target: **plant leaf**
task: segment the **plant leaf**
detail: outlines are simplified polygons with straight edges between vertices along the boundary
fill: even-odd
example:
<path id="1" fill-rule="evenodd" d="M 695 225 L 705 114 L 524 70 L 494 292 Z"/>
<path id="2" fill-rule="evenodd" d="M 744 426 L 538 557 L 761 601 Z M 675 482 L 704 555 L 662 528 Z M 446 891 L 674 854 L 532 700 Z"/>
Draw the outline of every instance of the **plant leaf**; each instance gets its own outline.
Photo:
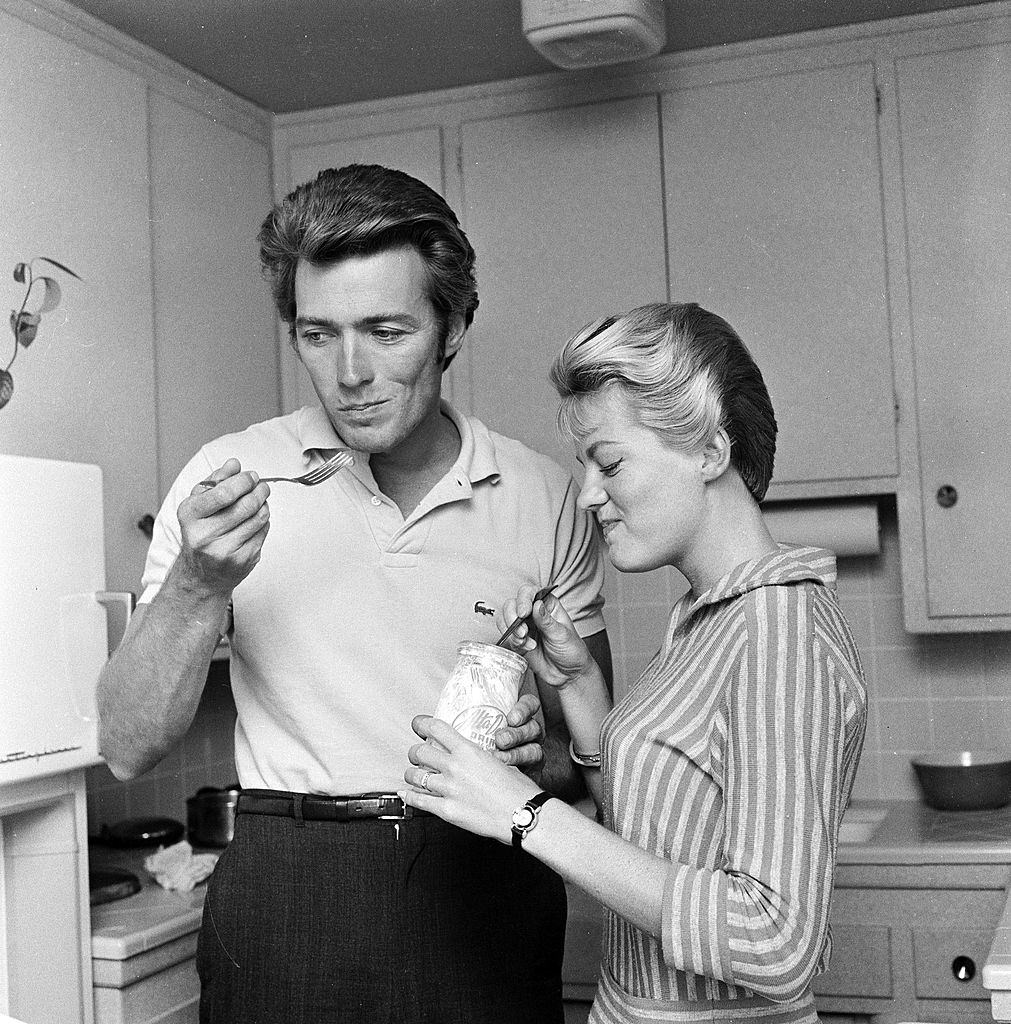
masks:
<path id="1" fill-rule="evenodd" d="M 27 349 L 36 338 L 39 324 L 41 320 L 41 315 L 23 312 L 17 314 L 12 313 L 11 321 L 17 342 Z"/>
<path id="2" fill-rule="evenodd" d="M 27 269 L 27 264 L 23 262 L 18 262 L 14 268 L 14 280 L 19 283 L 24 283 Z"/>
<path id="3" fill-rule="evenodd" d="M 6 369 L 0 369 L 0 410 L 6 405 L 12 396 L 14 388 L 14 384 L 12 376 Z"/>
<path id="4" fill-rule="evenodd" d="M 45 257 L 37 257 L 42 261 L 46 262 L 64 272 L 79 280 L 83 280 L 81 277 L 68 267 L 51 258 Z"/>
<path id="5" fill-rule="evenodd" d="M 59 304 L 62 292 L 59 284 L 55 279 L 48 277 L 37 279 L 42 281 L 45 289 L 42 304 L 38 311 L 39 314 L 55 309 Z"/>

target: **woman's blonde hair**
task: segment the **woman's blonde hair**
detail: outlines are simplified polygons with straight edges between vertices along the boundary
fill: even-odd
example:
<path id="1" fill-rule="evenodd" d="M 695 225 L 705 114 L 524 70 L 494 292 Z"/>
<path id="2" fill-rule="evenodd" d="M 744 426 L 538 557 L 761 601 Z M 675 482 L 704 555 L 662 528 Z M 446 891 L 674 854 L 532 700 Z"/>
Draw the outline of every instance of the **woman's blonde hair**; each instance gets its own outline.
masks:
<path id="1" fill-rule="evenodd" d="M 551 367 L 550 379 L 562 400 L 557 415 L 560 430 L 574 440 L 586 435 L 588 427 L 583 417 L 583 399 L 613 386 L 628 398 L 642 425 L 657 432 L 671 446 L 690 453 L 704 449 L 722 428 L 731 441 L 731 462 L 756 501 L 763 500 L 773 471 L 777 428 L 773 408 L 761 373 L 736 331 L 723 319 L 693 303 L 654 303 L 587 325 L 566 343 Z"/>

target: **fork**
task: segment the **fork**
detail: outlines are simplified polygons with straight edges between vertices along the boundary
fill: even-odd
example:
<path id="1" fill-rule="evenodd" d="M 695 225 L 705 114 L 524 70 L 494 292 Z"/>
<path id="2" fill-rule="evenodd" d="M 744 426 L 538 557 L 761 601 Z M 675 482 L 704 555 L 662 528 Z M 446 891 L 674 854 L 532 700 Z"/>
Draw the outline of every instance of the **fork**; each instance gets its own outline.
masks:
<path id="1" fill-rule="evenodd" d="M 323 463 L 311 470 L 297 477 L 282 477 L 260 478 L 260 482 L 272 483 L 287 482 L 311 486 L 321 483 L 333 476 L 338 472 L 354 463 L 354 456 L 351 452 L 344 450 L 339 450 Z M 216 486 L 216 481 L 207 479 L 200 482 L 199 486 L 210 488 Z"/>

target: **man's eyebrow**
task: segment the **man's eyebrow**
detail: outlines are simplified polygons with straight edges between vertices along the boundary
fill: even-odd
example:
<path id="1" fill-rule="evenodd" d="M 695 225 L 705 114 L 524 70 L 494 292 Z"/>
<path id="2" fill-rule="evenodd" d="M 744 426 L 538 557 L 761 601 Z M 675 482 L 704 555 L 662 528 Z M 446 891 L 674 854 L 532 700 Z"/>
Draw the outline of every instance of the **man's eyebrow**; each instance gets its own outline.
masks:
<path id="1" fill-rule="evenodd" d="M 373 326 L 382 323 L 397 322 L 412 325 L 420 324 L 416 317 L 404 311 L 391 311 L 373 314 L 356 321 L 356 325 L 367 326 Z"/>
<path id="2" fill-rule="evenodd" d="M 300 315 L 295 318 L 295 327 L 304 327 L 319 326 L 328 328 L 332 330 L 336 329 L 336 323 L 328 318 L 320 317 L 312 317 Z"/>
<path id="3" fill-rule="evenodd" d="M 412 315 L 402 311 L 391 311 L 372 314 L 355 321 L 355 327 L 369 327 L 384 323 L 401 323 L 411 326 L 419 326 L 419 321 Z M 298 315 L 295 320 L 296 327 L 324 327 L 335 332 L 339 326 L 337 322 L 329 318 L 303 315 Z"/>

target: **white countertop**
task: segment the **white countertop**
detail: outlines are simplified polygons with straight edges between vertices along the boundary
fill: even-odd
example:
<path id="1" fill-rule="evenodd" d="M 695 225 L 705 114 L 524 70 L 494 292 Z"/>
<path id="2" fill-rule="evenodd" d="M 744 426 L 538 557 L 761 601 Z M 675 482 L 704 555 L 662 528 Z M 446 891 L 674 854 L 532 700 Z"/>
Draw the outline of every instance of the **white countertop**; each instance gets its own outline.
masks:
<path id="1" fill-rule="evenodd" d="M 991 811 L 953 812 L 936 811 L 917 801 L 854 801 L 844 814 L 837 860 L 841 864 L 1011 864 L 1011 805 Z"/>
<path id="2" fill-rule="evenodd" d="M 134 873 L 142 883 L 141 891 L 125 898 L 91 907 L 91 949 L 93 958 L 112 960 L 125 960 L 199 930 L 207 883 L 198 884 L 190 893 L 162 889 L 143 867 L 143 859 L 154 850 L 115 851 L 93 846 L 90 851 L 91 866 L 124 868 Z"/>

